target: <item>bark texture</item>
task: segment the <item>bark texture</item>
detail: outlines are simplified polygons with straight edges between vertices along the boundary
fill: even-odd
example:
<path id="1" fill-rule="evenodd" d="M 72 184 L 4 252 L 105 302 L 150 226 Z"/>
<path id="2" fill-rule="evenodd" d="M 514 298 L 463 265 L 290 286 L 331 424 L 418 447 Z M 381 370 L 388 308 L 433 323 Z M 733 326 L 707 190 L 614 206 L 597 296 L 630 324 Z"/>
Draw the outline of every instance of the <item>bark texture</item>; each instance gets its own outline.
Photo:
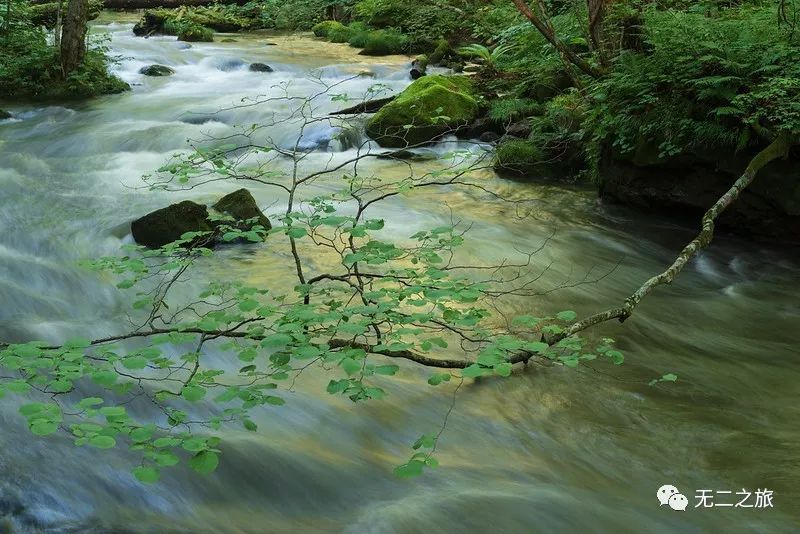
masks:
<path id="1" fill-rule="evenodd" d="M 61 45 L 60 50 L 62 71 L 65 77 L 74 71 L 82 62 L 84 58 L 86 50 L 86 42 L 87 24 L 89 12 L 88 0 L 69 0 L 66 13 L 63 22 L 63 26 L 61 36 Z"/>

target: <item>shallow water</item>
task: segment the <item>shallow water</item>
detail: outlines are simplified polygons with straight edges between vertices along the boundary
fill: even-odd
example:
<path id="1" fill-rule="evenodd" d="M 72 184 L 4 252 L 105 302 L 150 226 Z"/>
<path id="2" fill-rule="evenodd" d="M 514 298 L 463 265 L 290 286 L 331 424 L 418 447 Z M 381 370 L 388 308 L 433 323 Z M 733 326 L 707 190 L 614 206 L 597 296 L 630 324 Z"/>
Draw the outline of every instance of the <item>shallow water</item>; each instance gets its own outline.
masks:
<path id="1" fill-rule="evenodd" d="M 427 372 L 409 363 L 388 387 L 387 401 L 358 405 L 324 394 L 325 376 L 308 374 L 283 408 L 258 411 L 259 434 L 233 432 L 225 443 L 223 461 L 216 474 L 204 478 L 181 469 L 167 470 L 158 486 L 140 486 L 129 473 L 131 459 L 123 453 L 78 449 L 62 438 L 34 439 L 7 398 L 0 407 L 0 530 L 175 532 L 509 532 L 590 531 L 605 532 L 796 531 L 800 515 L 800 402 L 800 303 L 798 299 L 799 251 L 721 236 L 671 287 L 658 288 L 624 325 L 606 324 L 590 335 L 615 337 L 627 356 L 624 366 L 531 368 L 511 379 L 464 386 L 441 441 L 441 469 L 412 481 L 394 479 L 390 468 L 404 461 L 416 436 L 439 428 L 453 391 L 447 386 L 433 389 L 424 384 Z M 266 105 L 231 110 L 244 98 L 280 94 L 286 83 L 294 95 L 318 92 L 320 81 L 338 83 L 351 95 L 362 95 L 376 82 L 398 91 L 407 85 L 407 57 L 363 58 L 346 46 L 323 43 L 303 36 L 237 35 L 234 43 L 195 44 L 184 50 L 171 37 L 133 38 L 130 21 L 112 22 L 109 14 L 94 30 L 111 32 L 113 51 L 123 57 L 117 72 L 135 87 L 128 93 L 70 106 L 7 106 L 16 118 L 0 125 L 0 340 L 63 339 L 80 332 L 97 336 L 119 331 L 130 296 L 76 265 L 81 259 L 114 254 L 129 240 L 128 221 L 178 199 L 212 200 L 235 186 L 217 183 L 180 194 L 142 190 L 140 178 L 205 134 L 226 135 L 233 125 L 268 121 L 282 109 Z M 550 313 L 570 307 L 583 315 L 615 304 L 668 263 L 693 230 L 643 214 L 598 204 L 590 190 L 504 181 L 486 174 L 485 186 L 509 198 L 536 198 L 534 219 L 516 220 L 511 209 L 481 192 L 449 190 L 410 194 L 383 205 L 376 214 L 387 219 L 386 233 L 401 238 L 450 220 L 451 212 L 473 226 L 465 254 L 486 264 L 513 256 L 513 249 L 534 249 L 555 232 L 531 269 L 550 268 L 540 282 L 542 291 L 609 272 L 602 280 L 503 304 L 503 313 Z M 228 247 L 200 269 L 205 276 L 238 276 L 252 283 L 280 283 L 292 274 L 285 255 L 268 247 Z M 731 490 L 774 490 L 774 509 L 694 508 L 696 489 Z M 662 484 L 674 484 L 691 499 L 686 513 L 659 508 L 655 493 Z M 287 201 L 269 188 L 248 186 L 268 215 L 280 214 Z M 175 76 L 160 79 L 140 76 L 137 69 L 154 62 L 175 67 Z M 312 165 L 349 157 L 334 143 L 312 156 Z M 284 124 L 267 132 L 278 143 L 296 140 L 297 129 Z M 406 167 L 382 161 L 371 169 L 388 177 L 400 176 Z M 680 376 L 678 383 L 649 387 L 648 381 L 671 371 Z M 272 65 L 276 72 L 266 75 L 245 70 L 254 60 Z M 451 142 L 435 149 L 440 154 L 455 148 L 479 151 L 473 144 Z M 311 143 L 330 135 L 324 129 L 309 133 Z M 320 102 L 321 109 L 336 109 L 336 102 Z M 375 77 L 349 78 L 368 69 Z"/>

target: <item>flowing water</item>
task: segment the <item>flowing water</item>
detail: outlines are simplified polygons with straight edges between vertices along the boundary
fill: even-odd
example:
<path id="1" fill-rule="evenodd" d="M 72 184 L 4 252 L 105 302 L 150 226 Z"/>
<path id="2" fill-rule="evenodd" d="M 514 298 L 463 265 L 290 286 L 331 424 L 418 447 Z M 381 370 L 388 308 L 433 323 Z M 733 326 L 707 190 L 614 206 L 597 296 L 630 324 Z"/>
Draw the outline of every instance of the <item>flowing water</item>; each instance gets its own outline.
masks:
<path id="1" fill-rule="evenodd" d="M 259 433 L 232 431 L 224 446 L 223 462 L 216 473 L 205 478 L 182 469 L 167 470 L 159 485 L 142 486 L 129 475 L 132 459 L 123 452 L 74 448 L 66 438 L 32 438 L 8 397 L 0 405 L 0 531 L 153 532 L 681 532 L 797 532 L 800 515 L 800 346 L 799 251 L 722 237 L 670 286 L 656 290 L 625 325 L 606 324 L 591 335 L 615 337 L 627 358 L 624 366 L 532 368 L 510 379 L 463 386 L 440 443 L 441 468 L 412 481 L 393 478 L 390 469 L 409 456 L 409 446 L 420 434 L 438 429 L 452 399 L 453 387 L 427 387 L 425 370 L 405 364 L 385 401 L 358 405 L 324 394 L 324 377 L 310 375 L 281 408 L 258 412 Z M 318 68 L 318 77 L 332 84 L 367 69 L 376 75 L 347 81 L 341 91 L 359 95 L 376 82 L 397 90 L 407 85 L 407 58 L 364 59 L 347 47 L 300 37 L 239 35 L 236 42 L 181 46 L 171 38 L 134 39 L 129 21 L 97 24 L 95 32 L 110 32 L 112 50 L 123 57 L 118 74 L 135 86 L 131 92 L 80 104 L 10 107 L 15 118 L 0 125 L 0 340 L 46 339 L 55 342 L 80 333 L 97 336 L 121 331 L 130 296 L 76 265 L 81 259 L 114 254 L 129 240 L 129 221 L 178 199 L 212 200 L 235 186 L 217 183 L 181 194 L 140 190 L 141 178 L 202 134 L 223 135 L 235 124 L 264 122 L 276 109 L 268 104 L 212 114 L 249 96 L 277 94 L 279 84 L 291 82 L 294 94 L 313 94 L 320 86 L 307 73 Z M 565 284 L 559 291 L 503 303 L 503 313 L 551 313 L 568 307 L 584 314 L 614 305 L 670 261 L 693 230 L 649 216 L 597 204 L 592 191 L 538 184 L 518 184 L 485 175 L 485 186 L 510 198 L 537 198 L 534 219 L 517 220 L 512 210 L 482 192 L 418 192 L 386 203 L 376 215 L 387 218 L 387 233 L 401 237 L 450 220 L 451 213 L 473 226 L 467 251 L 476 261 L 491 263 L 538 246 L 555 231 L 546 248 L 534 258 L 532 269 L 550 268 L 540 282 L 542 291 Z M 206 273 L 232 275 L 266 285 L 287 279 L 287 257 L 264 247 L 230 247 L 208 261 Z M 697 489 L 732 491 L 717 502 L 736 502 L 742 488 L 773 490 L 774 508 L 695 508 Z M 672 483 L 690 498 L 685 513 L 658 506 L 656 489 Z M 287 200 L 266 187 L 250 187 L 260 204 L 272 216 L 284 210 Z M 150 62 L 175 67 L 172 78 L 145 78 L 136 72 Z M 314 154 L 320 164 L 349 155 L 334 143 Z M 649 387 L 648 381 L 671 371 L 680 376 L 678 383 Z M 242 66 L 254 60 L 270 64 L 274 74 L 250 73 Z M 382 161 L 374 171 L 399 176 L 406 166 Z M 274 138 L 289 140 L 298 133 L 284 124 Z M 611 273 L 595 283 L 574 285 L 588 275 Z M 310 131 L 306 141 L 316 144 L 331 132 Z M 453 142 L 435 151 L 477 147 Z"/>

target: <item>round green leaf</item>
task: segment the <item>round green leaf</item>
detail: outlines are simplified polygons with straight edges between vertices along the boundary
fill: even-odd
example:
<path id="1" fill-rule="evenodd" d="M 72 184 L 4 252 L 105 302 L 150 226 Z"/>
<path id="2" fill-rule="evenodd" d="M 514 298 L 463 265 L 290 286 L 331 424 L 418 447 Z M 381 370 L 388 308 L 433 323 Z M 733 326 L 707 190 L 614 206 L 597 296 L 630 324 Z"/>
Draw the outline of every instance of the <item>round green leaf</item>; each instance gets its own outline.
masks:
<path id="1" fill-rule="evenodd" d="M 189 464 L 192 469 L 202 474 L 208 474 L 214 471 L 217 467 L 219 463 L 219 456 L 214 452 L 206 450 L 199 453 L 189 460 Z"/>

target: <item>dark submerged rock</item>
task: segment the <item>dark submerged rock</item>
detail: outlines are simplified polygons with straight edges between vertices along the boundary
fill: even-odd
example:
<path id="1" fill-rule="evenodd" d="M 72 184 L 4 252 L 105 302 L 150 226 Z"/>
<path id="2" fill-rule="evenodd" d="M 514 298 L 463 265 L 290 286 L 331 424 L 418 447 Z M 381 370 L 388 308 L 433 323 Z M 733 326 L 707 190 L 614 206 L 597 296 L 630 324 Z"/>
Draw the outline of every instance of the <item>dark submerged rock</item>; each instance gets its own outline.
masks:
<path id="1" fill-rule="evenodd" d="M 605 200 L 671 216 L 696 221 L 738 178 L 755 154 L 755 150 L 743 150 L 737 153 L 711 148 L 699 148 L 687 154 L 659 158 L 657 146 L 648 146 L 643 144 L 630 155 L 623 155 L 607 152 L 601 160 L 600 177 L 600 196 Z M 800 183 L 797 179 L 797 171 L 800 166 L 800 153 L 794 151 L 787 159 L 773 162 L 759 171 L 757 178 L 718 219 L 719 227 L 744 235 L 769 236 L 792 242 L 800 242 Z"/>
<path id="2" fill-rule="evenodd" d="M 163 65 L 154 64 L 144 67 L 140 69 L 139 73 L 147 76 L 156 77 L 172 76 L 175 72 L 174 69 Z"/>
<path id="3" fill-rule="evenodd" d="M 208 211 L 205 206 L 189 201 L 184 201 L 155 211 L 136 220 L 131 225 L 131 229 L 135 242 L 150 248 L 158 248 L 177 240 L 184 234 L 188 232 L 202 232 L 214 230 L 208 219 Z"/>
<path id="4" fill-rule="evenodd" d="M 12 115 L 8 112 L 4 110 L 0 109 L 0 120 L 4 120 L 7 119 L 12 118 Z"/>
<path id="5" fill-rule="evenodd" d="M 525 120 L 514 123 L 507 128 L 505 133 L 510 136 L 525 139 L 529 137 L 532 131 L 532 127 L 529 121 Z"/>
<path id="6" fill-rule="evenodd" d="M 495 135 L 495 140 L 506 131 L 501 122 L 492 119 L 488 117 L 480 117 L 474 121 L 468 126 L 458 131 L 457 136 L 463 139 L 476 139 L 480 138 L 485 134 L 491 133 Z"/>
<path id="7" fill-rule="evenodd" d="M 249 65 L 249 70 L 253 72 L 273 72 L 273 68 L 263 63 L 253 63 Z"/>
<path id="8" fill-rule="evenodd" d="M 499 141 L 500 135 L 492 131 L 486 131 L 481 134 L 478 138 L 480 142 L 485 143 L 495 143 Z"/>

